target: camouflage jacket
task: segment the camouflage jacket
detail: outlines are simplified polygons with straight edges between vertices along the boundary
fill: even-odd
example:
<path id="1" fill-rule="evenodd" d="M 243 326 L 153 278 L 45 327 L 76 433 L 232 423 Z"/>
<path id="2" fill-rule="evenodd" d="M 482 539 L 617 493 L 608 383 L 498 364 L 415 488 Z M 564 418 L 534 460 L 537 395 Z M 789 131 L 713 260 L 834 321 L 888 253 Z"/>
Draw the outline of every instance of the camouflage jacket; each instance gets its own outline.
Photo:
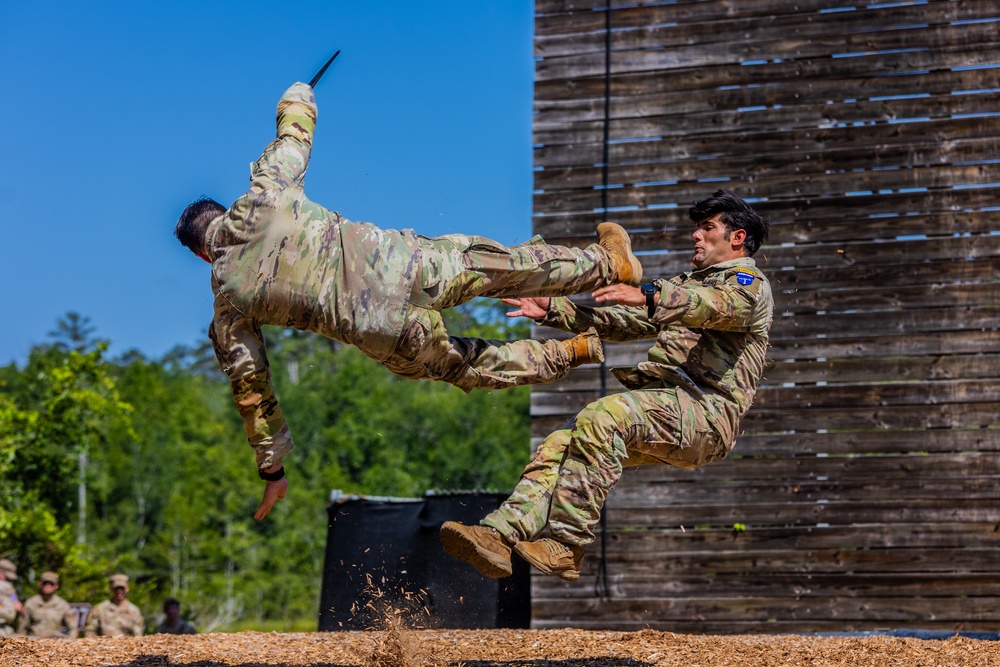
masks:
<path id="1" fill-rule="evenodd" d="M 0 581 L 0 637 L 5 636 L 10 636 L 15 634 L 15 624 L 18 615 L 17 608 L 17 596 L 13 585 L 6 581 Z"/>
<path id="2" fill-rule="evenodd" d="M 142 636 L 145 628 L 143 616 L 140 609 L 126 599 L 119 605 L 110 600 L 104 600 L 92 609 L 87 619 L 85 630 L 85 636 L 89 637 L 98 636 Z"/>
<path id="3" fill-rule="evenodd" d="M 47 601 L 38 593 L 28 599 L 24 604 L 24 612 L 19 627 L 19 633 L 31 637 L 44 638 L 67 637 L 77 637 L 76 617 L 67 601 L 55 594 Z"/>
<path id="4" fill-rule="evenodd" d="M 731 445 L 737 434 L 739 420 L 749 409 L 763 373 L 769 332 L 773 316 L 773 300 L 769 283 L 752 258 L 746 257 L 720 263 L 704 269 L 688 271 L 668 280 L 655 281 L 661 292 L 652 318 L 648 317 L 646 309 L 622 306 L 592 307 L 578 305 L 566 298 L 552 298 L 548 316 L 539 323 L 577 333 L 594 325 L 603 339 L 619 341 L 656 337 L 656 343 L 648 352 L 648 360 L 633 368 L 613 369 L 615 376 L 629 389 L 670 385 L 679 388 L 678 399 L 682 404 L 698 403 L 724 441 Z"/>
<path id="5" fill-rule="evenodd" d="M 294 445 L 273 391 L 261 327 L 262 323 L 311 331 L 357 347 L 380 362 L 393 352 L 402 328 L 418 265 L 417 239 L 412 231 L 383 230 L 371 224 L 352 222 L 306 198 L 303 188 L 317 116 L 312 88 L 298 82 L 286 91 L 278 104 L 277 137 L 251 167 L 251 188 L 210 225 L 207 236 L 211 259 L 215 314 L 209 331 L 219 363 L 228 377 L 260 469 L 278 462 Z"/>

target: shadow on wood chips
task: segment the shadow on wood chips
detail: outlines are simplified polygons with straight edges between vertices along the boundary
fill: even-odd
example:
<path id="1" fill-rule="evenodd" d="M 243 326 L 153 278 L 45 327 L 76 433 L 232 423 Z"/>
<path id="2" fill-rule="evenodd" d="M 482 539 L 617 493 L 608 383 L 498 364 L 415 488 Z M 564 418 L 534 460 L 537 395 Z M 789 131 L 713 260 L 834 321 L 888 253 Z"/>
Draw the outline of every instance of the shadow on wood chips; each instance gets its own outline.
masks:
<path id="1" fill-rule="evenodd" d="M 543 660 L 491 661 L 469 660 L 449 663 L 449 667 L 589 667 L 652 667 L 653 663 L 638 661 L 628 658 L 584 658 L 582 659 Z"/>

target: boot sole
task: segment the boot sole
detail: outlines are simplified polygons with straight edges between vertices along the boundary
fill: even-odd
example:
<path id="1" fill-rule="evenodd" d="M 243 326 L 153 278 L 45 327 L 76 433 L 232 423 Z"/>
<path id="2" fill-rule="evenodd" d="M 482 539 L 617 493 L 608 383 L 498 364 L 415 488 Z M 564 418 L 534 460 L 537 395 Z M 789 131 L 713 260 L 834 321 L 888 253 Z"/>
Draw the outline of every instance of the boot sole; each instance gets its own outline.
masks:
<path id="1" fill-rule="evenodd" d="M 520 548 L 521 544 L 520 543 L 513 545 L 513 550 L 524 560 L 536 569 L 546 575 L 554 575 L 566 581 L 577 581 L 580 576 L 580 572 L 574 569 L 562 570 L 556 570 L 544 563 L 536 560 L 531 555 Z"/>
<path id="2" fill-rule="evenodd" d="M 480 550 L 477 545 L 450 522 L 445 522 L 440 529 L 439 538 L 442 546 L 447 553 L 454 558 L 471 565 L 484 576 L 491 578 L 503 578 L 512 575 L 511 565 L 500 557 L 494 554 Z"/>

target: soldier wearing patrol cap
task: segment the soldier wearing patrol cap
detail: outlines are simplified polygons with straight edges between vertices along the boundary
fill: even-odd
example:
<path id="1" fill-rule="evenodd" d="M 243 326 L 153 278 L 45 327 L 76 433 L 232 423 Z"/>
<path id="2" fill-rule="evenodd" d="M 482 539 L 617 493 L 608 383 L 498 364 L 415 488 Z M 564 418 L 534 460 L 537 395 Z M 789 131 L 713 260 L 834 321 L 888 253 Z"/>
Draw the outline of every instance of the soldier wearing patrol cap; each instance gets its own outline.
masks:
<path id="1" fill-rule="evenodd" d="M 582 306 L 562 297 L 506 300 L 519 309 L 508 314 L 533 317 L 538 323 L 574 332 L 595 326 L 602 339 L 627 340 L 656 337 L 656 343 L 639 367 L 612 370 L 629 391 L 600 398 L 585 408 L 564 428 L 551 434 L 541 443 L 510 497 L 476 527 L 446 521 L 440 532 L 441 543 L 449 554 L 474 566 L 485 576 L 500 577 L 511 575 L 511 549 L 539 571 L 570 581 L 579 579 L 585 547 L 595 539 L 593 530 L 608 494 L 620 478 L 623 466 L 663 463 L 689 468 L 701 467 L 726 456 L 734 445 L 740 419 L 749 409 L 762 376 L 774 308 L 770 285 L 751 257 L 768 235 L 770 223 L 733 192 L 722 189 L 691 207 L 688 215 L 695 224 L 693 270 L 670 279 L 655 281 L 640 289 L 620 284 L 596 290 L 593 296 L 599 304 L 609 302 L 617 305 Z"/>
<path id="2" fill-rule="evenodd" d="M 14 635 L 17 617 L 22 608 L 15 589 L 10 582 L 17 579 L 17 569 L 14 563 L 7 559 L 0 559 L 0 637 Z"/>
<path id="3" fill-rule="evenodd" d="M 126 574 L 114 574 L 109 579 L 109 587 L 111 591 L 111 598 L 100 603 L 91 611 L 86 622 L 85 637 L 102 636 L 142 636 L 145 628 L 143 616 L 139 608 L 126 599 L 129 579 Z"/>
<path id="4" fill-rule="evenodd" d="M 19 624 L 18 633 L 29 637 L 42 638 L 77 637 L 76 617 L 69 604 L 55 592 L 59 589 L 59 576 L 56 572 L 46 571 L 39 578 L 39 593 L 29 598 L 24 605 L 24 613 Z"/>
<path id="5" fill-rule="evenodd" d="M 284 93 L 277 108 L 277 137 L 251 167 L 251 189 L 227 209 L 211 199 L 196 200 L 183 211 L 174 232 L 180 242 L 211 265 L 215 313 L 209 332 L 220 365 L 229 378 L 266 491 L 254 517 L 261 520 L 287 491 L 281 460 L 293 447 L 292 438 L 273 391 L 261 327 L 262 323 L 311 331 L 354 346 L 401 377 L 445 381 L 470 392 L 473 388 L 499 389 L 560 379 L 575 365 L 603 361 L 603 352 L 596 334 L 584 332 L 570 341 L 495 341 L 450 337 L 439 312 L 478 297 L 532 296 L 574 294 L 621 282 L 639 285 L 642 267 L 631 251 L 628 232 L 611 221 L 598 225 L 598 242 L 581 249 L 546 244 L 538 237 L 510 248 L 484 237 L 455 234 L 430 239 L 408 230 L 381 229 L 367 222 L 353 222 L 307 199 L 303 183 L 310 156 L 318 111 L 311 86 L 297 82 Z"/>

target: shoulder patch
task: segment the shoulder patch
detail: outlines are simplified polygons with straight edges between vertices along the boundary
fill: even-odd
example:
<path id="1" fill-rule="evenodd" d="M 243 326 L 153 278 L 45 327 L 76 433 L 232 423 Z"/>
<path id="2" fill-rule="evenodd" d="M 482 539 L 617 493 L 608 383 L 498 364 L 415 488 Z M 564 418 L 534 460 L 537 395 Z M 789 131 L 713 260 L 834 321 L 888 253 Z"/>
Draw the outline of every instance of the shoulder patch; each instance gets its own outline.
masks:
<path id="1" fill-rule="evenodd" d="M 751 285 L 754 281 L 756 277 L 756 273 L 752 269 L 741 268 L 736 271 L 736 277 L 737 281 L 740 285 L 747 286 Z"/>

